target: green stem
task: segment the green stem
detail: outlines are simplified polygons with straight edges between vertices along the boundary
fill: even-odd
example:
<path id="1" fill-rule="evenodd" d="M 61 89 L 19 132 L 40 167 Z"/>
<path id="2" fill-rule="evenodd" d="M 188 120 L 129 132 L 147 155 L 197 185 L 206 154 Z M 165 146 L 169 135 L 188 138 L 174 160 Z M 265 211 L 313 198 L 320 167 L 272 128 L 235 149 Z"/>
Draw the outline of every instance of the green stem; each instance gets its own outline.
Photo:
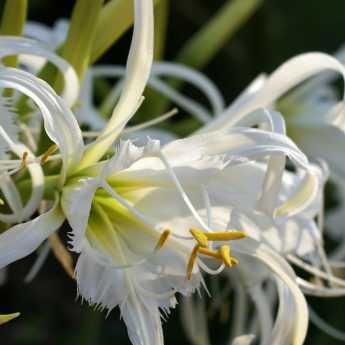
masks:
<path id="1" fill-rule="evenodd" d="M 102 8 L 96 30 L 95 39 L 91 55 L 91 63 L 94 63 L 128 30 L 133 23 L 133 15 L 134 11 L 133 6 L 133 1 L 127 0 L 111 0 Z M 160 0 L 154 0 L 156 5 Z"/>
<path id="2" fill-rule="evenodd" d="M 1 25 L 1 35 L 18 36 L 22 35 L 27 16 L 27 0 L 7 0 L 4 6 Z M 3 59 L 4 65 L 10 67 L 17 67 L 17 56 L 9 56 Z M 13 90 L 9 89 L 5 89 L 3 94 L 5 97 L 9 97 L 13 95 Z"/>
<path id="3" fill-rule="evenodd" d="M 154 30 L 155 34 L 154 51 L 154 60 L 157 61 L 163 59 L 165 49 L 167 32 L 168 25 L 169 9 L 169 0 L 160 0 L 158 4 L 156 5 L 155 10 L 155 19 L 154 26 L 155 24 Z"/>
<path id="4" fill-rule="evenodd" d="M 68 34 L 62 50 L 61 56 L 73 66 L 80 80 L 82 80 L 89 65 L 92 48 L 97 31 L 99 20 L 101 20 L 101 11 L 104 0 L 77 0 L 72 13 L 71 22 Z"/>
<path id="5" fill-rule="evenodd" d="M 80 81 L 82 81 L 89 65 L 92 48 L 96 32 L 97 25 L 104 0 L 77 0 L 73 10 L 68 34 L 65 42 L 61 50 L 61 56 L 73 66 L 78 76 Z M 38 147 L 40 151 L 38 153 L 44 152 L 51 144 L 51 143 L 43 127 L 42 128 Z M 59 74 L 56 79 L 54 86 L 55 91 L 60 92 L 62 88 L 63 84 L 62 76 Z"/>
<path id="6" fill-rule="evenodd" d="M 1 25 L 1 35 L 21 36 L 23 32 L 24 27 L 27 15 L 27 0 L 7 0 L 4 6 Z M 17 63 L 17 56 L 10 56 L 3 59 L 4 65 L 11 67 L 16 67 Z"/>

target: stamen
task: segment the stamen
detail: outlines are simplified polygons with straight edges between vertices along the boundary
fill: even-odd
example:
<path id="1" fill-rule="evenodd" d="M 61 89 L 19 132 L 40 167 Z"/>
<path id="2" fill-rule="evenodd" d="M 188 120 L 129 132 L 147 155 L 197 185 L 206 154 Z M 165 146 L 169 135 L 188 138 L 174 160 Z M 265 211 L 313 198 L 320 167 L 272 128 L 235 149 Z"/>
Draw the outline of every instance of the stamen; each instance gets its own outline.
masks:
<path id="1" fill-rule="evenodd" d="M 187 267 L 187 279 L 190 280 L 192 275 L 192 270 L 193 272 L 194 265 L 196 261 L 199 248 L 199 247 L 197 244 L 193 249 L 193 250 L 190 256 Z"/>
<path id="2" fill-rule="evenodd" d="M 25 168 L 27 165 L 28 153 L 29 152 L 25 151 L 22 156 L 21 164 L 20 169 Z"/>
<path id="3" fill-rule="evenodd" d="M 47 150 L 41 157 L 41 164 L 44 165 L 48 160 L 51 155 L 56 152 L 58 148 L 57 145 L 53 144 L 55 145 L 50 146 Z"/>
<path id="4" fill-rule="evenodd" d="M 233 266 L 234 258 L 231 257 L 230 251 L 230 247 L 226 245 L 224 245 L 220 247 L 218 251 L 219 253 L 219 254 L 223 260 L 224 264 L 229 267 L 231 267 Z"/>
<path id="5" fill-rule="evenodd" d="M 208 246 L 208 240 L 204 232 L 197 228 L 192 228 L 191 227 L 190 232 L 197 242 L 200 247 L 204 247 L 207 248 Z"/>
<path id="6" fill-rule="evenodd" d="M 5 203 L 3 199 L 1 197 L 0 200 L 0 206 L 6 205 L 5 204 Z"/>
<path id="7" fill-rule="evenodd" d="M 222 232 L 212 232 L 204 233 L 208 240 L 215 241 L 221 241 L 236 240 L 245 238 L 246 236 L 245 232 L 241 231 L 233 230 L 228 230 L 230 231 Z"/>
<path id="8" fill-rule="evenodd" d="M 222 257 L 219 252 L 206 248 L 202 248 L 200 246 L 198 252 L 201 254 L 218 259 L 222 259 Z"/>
<path id="9" fill-rule="evenodd" d="M 158 250 L 162 248 L 166 242 L 168 238 L 171 234 L 171 230 L 168 229 L 164 231 L 161 235 L 155 247 L 155 250 Z"/>

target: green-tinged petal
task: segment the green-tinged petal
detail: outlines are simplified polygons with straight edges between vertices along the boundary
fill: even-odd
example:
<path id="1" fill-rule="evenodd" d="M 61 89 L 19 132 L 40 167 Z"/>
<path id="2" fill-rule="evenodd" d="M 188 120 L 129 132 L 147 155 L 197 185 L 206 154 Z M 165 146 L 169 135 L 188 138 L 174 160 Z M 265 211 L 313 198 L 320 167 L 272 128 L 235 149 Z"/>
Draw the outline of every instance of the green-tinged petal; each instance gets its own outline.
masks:
<path id="1" fill-rule="evenodd" d="M 18 260 L 32 253 L 47 237 L 61 226 L 65 218 L 56 200 L 54 207 L 46 213 L 41 215 L 30 221 L 16 225 L 0 234 L 0 267 L 2 268 L 13 262 Z"/>
<path id="2" fill-rule="evenodd" d="M 40 43 L 26 38 L 6 37 L 0 37 L 0 58 L 13 55 L 26 54 L 33 56 L 39 56 L 44 58 L 56 66 L 62 74 L 64 79 L 64 87 L 61 96 L 69 106 L 73 105 L 77 98 L 79 93 L 79 83 L 78 78 L 72 66 L 56 54 Z"/>
<path id="3" fill-rule="evenodd" d="M 10 321 L 20 316 L 20 313 L 16 312 L 18 313 L 4 314 L 0 315 L 0 325 L 1 325 Z"/>
<path id="4" fill-rule="evenodd" d="M 80 166 L 82 168 L 99 160 L 109 148 L 130 119 L 135 113 L 142 99 L 142 95 L 150 74 L 153 57 L 153 4 L 152 0 L 135 0 L 135 21 L 132 42 L 127 63 L 127 73 L 120 98 L 106 127 L 98 139 L 86 151 Z"/>
<path id="5" fill-rule="evenodd" d="M 53 90 L 47 83 L 26 72 L 15 69 L 7 68 L 0 68 L 0 86 L 7 88 L 13 88 L 23 93 L 32 99 L 39 109 L 43 118 L 44 127 L 48 136 L 58 147 L 62 156 L 63 164 L 61 180 L 63 181 L 67 175 L 67 171 L 72 169 L 79 162 L 84 148 L 81 131 L 73 114 L 65 103 Z"/>

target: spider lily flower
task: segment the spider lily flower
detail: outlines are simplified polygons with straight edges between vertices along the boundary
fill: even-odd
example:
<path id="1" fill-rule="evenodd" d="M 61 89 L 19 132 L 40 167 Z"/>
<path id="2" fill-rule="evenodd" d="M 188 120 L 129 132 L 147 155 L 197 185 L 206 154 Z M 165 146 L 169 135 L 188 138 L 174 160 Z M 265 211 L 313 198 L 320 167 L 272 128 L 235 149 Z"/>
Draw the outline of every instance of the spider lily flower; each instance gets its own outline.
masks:
<path id="1" fill-rule="evenodd" d="M 258 257 L 287 285 L 294 297 L 299 317 L 293 327 L 297 345 L 303 341 L 306 330 L 304 299 L 296 288 L 293 273 L 281 263 L 275 266 L 270 259 L 276 254 L 268 254 L 249 239 L 242 239 L 249 229 L 251 238 L 274 237 L 278 234 L 271 214 L 278 213 L 283 224 L 317 200 L 320 178 L 303 153 L 279 130 L 270 132 L 258 129 L 242 128 L 227 129 L 174 141 L 162 147 L 159 142 L 150 139 L 144 147 L 137 147 L 129 141 L 121 142 L 110 160 L 101 160 L 139 107 L 150 74 L 153 46 L 153 6 L 150 0 L 136 0 L 135 5 L 135 24 L 132 43 L 123 90 L 110 120 L 96 141 L 85 147 L 80 129 L 67 104 L 47 84 L 28 73 L 16 69 L 0 68 L 0 85 L 5 88 L 13 88 L 31 98 L 41 112 L 46 133 L 58 148 L 61 161 L 61 172 L 52 177 L 55 198 L 49 211 L 30 221 L 16 225 L 0 235 L 0 268 L 31 253 L 67 219 L 72 228 L 71 237 L 72 250 L 79 253 L 76 274 L 79 294 L 90 303 L 109 310 L 119 305 L 132 343 L 142 345 L 163 344 L 163 339 L 160 318 L 160 311 L 167 313 L 175 304 L 175 293 L 190 294 L 202 284 L 201 269 L 212 274 L 237 264 L 236 253 Z M 0 129 L 1 136 L 11 150 L 21 157 L 27 167 L 35 166 L 48 156 L 36 157 Z M 298 174 L 292 178 L 282 170 L 272 178 L 270 166 L 280 165 L 287 155 L 296 166 Z M 219 263 L 220 267 L 214 271 L 202 260 L 206 257 Z M 287 191 L 275 193 L 282 180 L 291 182 Z M 263 234 L 257 231 L 264 224 L 267 231 Z"/>

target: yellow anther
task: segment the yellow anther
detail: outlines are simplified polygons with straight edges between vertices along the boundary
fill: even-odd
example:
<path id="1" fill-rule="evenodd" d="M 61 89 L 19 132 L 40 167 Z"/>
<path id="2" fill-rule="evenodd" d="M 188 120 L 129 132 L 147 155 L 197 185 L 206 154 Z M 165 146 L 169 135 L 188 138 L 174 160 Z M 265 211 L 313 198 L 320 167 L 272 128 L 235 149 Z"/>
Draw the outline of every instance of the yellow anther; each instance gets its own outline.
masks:
<path id="1" fill-rule="evenodd" d="M 5 203 L 3 199 L 1 197 L 0 200 L 0 206 L 6 205 L 5 204 Z"/>
<path id="2" fill-rule="evenodd" d="M 27 166 L 28 153 L 29 152 L 25 151 L 22 156 L 21 165 L 20 169 L 21 168 L 23 168 Z"/>
<path id="3" fill-rule="evenodd" d="M 223 260 L 224 264 L 227 266 L 232 267 L 233 263 L 232 265 L 230 250 L 230 247 L 226 245 L 224 245 L 220 247 L 219 250 L 218 249 L 220 255 Z"/>
<path id="4" fill-rule="evenodd" d="M 158 250 L 162 248 L 166 242 L 168 238 L 171 234 L 171 230 L 167 229 L 168 230 L 164 230 L 159 239 L 155 247 L 155 250 Z"/>
<path id="5" fill-rule="evenodd" d="M 41 163 L 42 165 L 46 163 L 51 155 L 56 152 L 58 148 L 57 145 L 53 144 L 55 145 L 50 146 L 47 150 L 41 157 Z"/>
<path id="6" fill-rule="evenodd" d="M 198 242 L 199 246 L 204 247 L 208 247 L 208 240 L 204 232 L 197 228 L 192 228 L 191 227 L 190 232 L 197 242 Z"/>
<path id="7" fill-rule="evenodd" d="M 217 251 L 206 248 L 204 248 L 200 247 L 198 251 L 201 254 L 218 259 L 222 259 L 221 255 Z"/>
<path id="8" fill-rule="evenodd" d="M 235 230 L 232 230 L 224 232 L 220 232 L 204 233 L 208 240 L 215 241 L 222 241 L 235 240 L 242 239 L 246 237 L 246 235 L 244 232 Z"/>
<path id="9" fill-rule="evenodd" d="M 193 249 L 193 250 L 190 256 L 187 266 L 187 279 L 189 280 L 191 279 L 194 266 L 195 262 L 196 261 L 198 252 L 200 247 L 197 244 Z"/>
<path id="10" fill-rule="evenodd" d="M 14 319 L 18 317 L 19 315 L 20 317 L 20 313 L 11 313 L 13 314 L 0 315 L 0 325 L 1 325 Z"/>
<path id="11" fill-rule="evenodd" d="M 239 263 L 239 262 L 236 258 L 232 257 L 230 258 L 231 260 L 232 266 L 238 265 Z"/>

